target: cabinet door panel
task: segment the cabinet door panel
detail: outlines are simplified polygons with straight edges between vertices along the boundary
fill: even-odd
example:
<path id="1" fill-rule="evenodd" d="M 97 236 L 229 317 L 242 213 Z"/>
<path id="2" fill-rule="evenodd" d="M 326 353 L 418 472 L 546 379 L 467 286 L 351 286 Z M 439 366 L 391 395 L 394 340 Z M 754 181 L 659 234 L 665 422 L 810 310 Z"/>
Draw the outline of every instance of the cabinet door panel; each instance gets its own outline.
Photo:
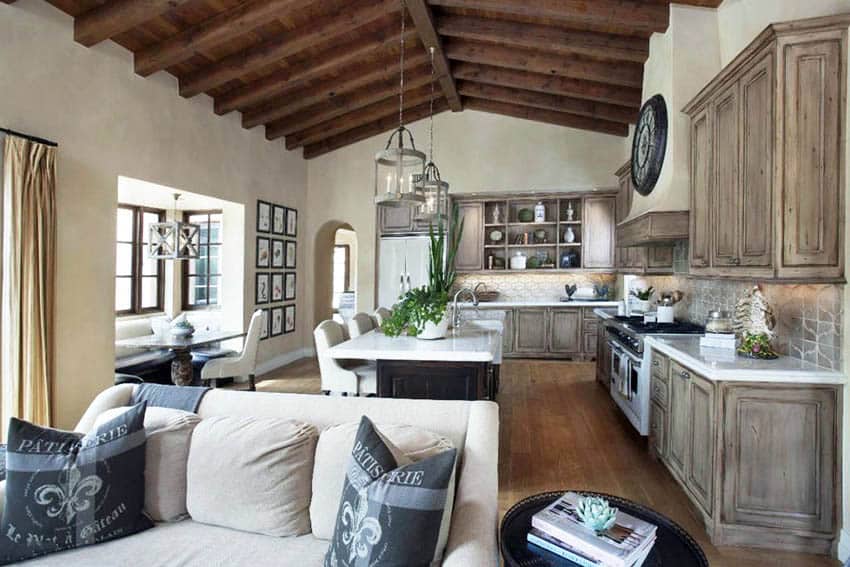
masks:
<path id="1" fill-rule="evenodd" d="M 603 328 L 597 337 L 597 348 L 596 377 L 598 382 L 607 387 L 610 382 L 609 374 L 611 361 L 611 352 L 607 340 L 607 334 Z"/>
<path id="2" fill-rule="evenodd" d="M 782 263 L 785 267 L 838 266 L 840 261 L 839 225 L 842 211 L 841 178 L 843 144 L 840 144 L 844 98 L 836 95 L 842 92 L 841 43 L 837 39 L 833 41 L 811 42 L 786 46 L 783 52 L 786 79 L 784 113 L 784 163 L 783 198 L 784 247 Z"/>
<path id="3" fill-rule="evenodd" d="M 738 84 L 735 83 L 722 93 L 715 104 L 714 139 L 714 150 L 715 162 L 714 173 L 715 181 L 712 194 L 712 211 L 715 217 L 710 221 L 713 232 L 712 265 L 717 267 L 734 265 L 738 258 L 740 202 L 739 171 L 739 105 Z"/>
<path id="4" fill-rule="evenodd" d="M 515 312 L 515 352 L 526 353 L 545 353 L 547 350 L 547 313 L 545 309 L 517 309 Z"/>
<path id="5" fill-rule="evenodd" d="M 466 203 L 462 202 L 458 204 L 459 217 L 464 223 L 463 232 L 456 256 L 456 270 L 461 271 L 473 271 L 483 269 L 483 225 L 484 207 L 483 203 Z"/>
<path id="6" fill-rule="evenodd" d="M 673 264 L 674 248 L 670 246 L 652 246 L 647 248 L 646 255 L 647 271 L 654 273 L 665 273 L 672 272 L 673 268 Z"/>
<path id="7" fill-rule="evenodd" d="M 668 442 L 667 455 L 667 461 L 670 468 L 680 479 L 686 479 L 685 470 L 689 440 L 689 427 L 690 423 L 688 406 L 689 402 L 690 373 L 674 362 L 670 364 L 670 389 Z"/>
<path id="8" fill-rule="evenodd" d="M 507 310 L 505 313 L 503 333 L 502 340 L 503 338 L 503 354 L 509 354 L 513 352 L 514 348 L 514 327 L 513 323 L 514 319 L 514 310 Z"/>
<path id="9" fill-rule="evenodd" d="M 413 212 L 413 208 L 409 207 L 378 207 L 380 230 L 382 234 L 406 233 L 414 231 Z"/>
<path id="10" fill-rule="evenodd" d="M 615 199 L 610 197 L 589 197 L 584 199 L 583 236 L 583 247 L 582 260 L 584 268 L 614 268 L 615 240 Z"/>
<path id="11" fill-rule="evenodd" d="M 773 185 L 773 106 L 774 94 L 772 53 L 769 53 L 741 78 L 741 113 L 742 129 L 741 158 L 742 176 L 740 216 L 740 266 L 770 266 L 772 259 L 773 225 L 772 199 Z"/>
<path id="12" fill-rule="evenodd" d="M 686 467 L 686 484 L 697 501 L 710 516 L 712 513 L 712 504 L 714 469 L 715 436 L 714 385 L 711 381 L 692 373 L 689 402 L 690 435 L 688 453 L 688 463 Z"/>
<path id="13" fill-rule="evenodd" d="M 657 456 L 663 459 L 666 457 L 667 449 L 666 426 L 666 411 L 657 403 L 653 400 L 650 404 L 650 445 L 655 452 Z"/>
<path id="14" fill-rule="evenodd" d="M 567 354 L 581 352 L 582 348 L 581 326 L 581 312 L 577 309 L 552 309 L 550 312 L 550 352 Z"/>
<path id="15" fill-rule="evenodd" d="M 689 242 L 691 267 L 698 268 L 708 267 L 710 263 L 710 216 L 713 162 L 713 150 L 709 108 L 705 108 L 693 118 L 691 128 L 691 156 L 690 237 Z"/>

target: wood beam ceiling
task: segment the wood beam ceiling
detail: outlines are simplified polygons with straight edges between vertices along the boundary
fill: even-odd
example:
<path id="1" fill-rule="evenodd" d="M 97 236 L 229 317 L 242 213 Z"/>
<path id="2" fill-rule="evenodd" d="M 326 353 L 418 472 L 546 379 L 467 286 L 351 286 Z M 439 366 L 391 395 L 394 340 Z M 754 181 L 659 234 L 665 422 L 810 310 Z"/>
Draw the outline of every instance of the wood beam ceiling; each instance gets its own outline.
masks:
<path id="1" fill-rule="evenodd" d="M 85 46 L 90 47 L 100 42 L 114 37 L 156 17 L 174 9 L 185 3 L 188 0 L 112 0 L 105 3 L 76 17 L 74 24 L 74 36 L 75 40 Z"/>
<path id="2" fill-rule="evenodd" d="M 640 34 L 648 34 L 667 31 L 669 19 L 669 6 L 661 4 L 655 4 L 634 0 L 446 0 L 429 0 L 432 5 L 446 7 L 476 10 L 499 13 L 506 15 L 538 18 L 580 29 L 590 29 L 610 31 L 619 30 L 625 33 Z"/>
<path id="3" fill-rule="evenodd" d="M 601 133 L 626 137 L 629 130 L 628 124 L 624 124 L 548 110 L 476 98 L 467 98 L 464 102 L 466 108 L 529 120 L 579 129 L 594 131 Z"/>
<path id="4" fill-rule="evenodd" d="M 7 4 L 12 4 L 17 0 L 0 0 L 0 2 Z"/>
<path id="5" fill-rule="evenodd" d="M 430 8 L 425 0 L 407 0 L 405 4 L 422 42 L 427 50 L 434 49 L 434 64 L 444 94 L 452 111 L 462 111 L 461 101 L 457 91 L 455 83 L 450 71 L 450 67 L 443 48 L 441 39 L 435 28 L 433 15 Z"/>
<path id="6" fill-rule="evenodd" d="M 627 36 L 572 30 L 551 26 L 475 17 L 446 15 L 438 18 L 437 29 L 442 36 L 471 40 L 484 41 L 509 46 L 521 47 L 551 53 L 585 56 L 603 60 L 625 61 L 643 64 L 649 56 L 649 39 L 633 36 Z"/>

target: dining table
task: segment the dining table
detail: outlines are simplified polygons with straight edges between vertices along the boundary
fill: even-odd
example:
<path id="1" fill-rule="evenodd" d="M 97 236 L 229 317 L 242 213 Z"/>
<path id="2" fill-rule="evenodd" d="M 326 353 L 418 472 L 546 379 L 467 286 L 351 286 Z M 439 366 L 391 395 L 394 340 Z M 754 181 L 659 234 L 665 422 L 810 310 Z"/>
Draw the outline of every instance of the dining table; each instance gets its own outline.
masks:
<path id="1" fill-rule="evenodd" d="M 118 340 L 116 346 L 138 349 L 153 350 L 168 350 L 174 353 L 175 357 L 171 364 L 171 379 L 174 384 L 180 386 L 189 386 L 193 380 L 192 351 L 216 343 L 245 336 L 246 332 L 238 331 L 204 331 L 185 336 L 175 335 L 171 333 L 154 334 Z"/>

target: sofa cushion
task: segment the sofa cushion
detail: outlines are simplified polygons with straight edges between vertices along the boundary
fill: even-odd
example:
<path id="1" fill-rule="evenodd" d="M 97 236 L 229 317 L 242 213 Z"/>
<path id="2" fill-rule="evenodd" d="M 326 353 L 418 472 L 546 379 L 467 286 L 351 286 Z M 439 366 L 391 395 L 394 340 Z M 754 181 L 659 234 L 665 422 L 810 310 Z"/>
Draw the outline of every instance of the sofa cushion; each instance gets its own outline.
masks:
<path id="1" fill-rule="evenodd" d="M 192 433 L 201 419 L 196 414 L 175 409 L 151 406 L 147 408 L 144 423 L 145 432 L 147 436 L 145 472 L 145 511 L 155 522 L 174 521 L 182 518 L 187 514 L 186 499 L 186 485 L 187 463 Z M 95 421 L 96 426 L 112 419 L 130 408 L 113 408 L 101 414 Z"/>
<path id="2" fill-rule="evenodd" d="M 316 451 L 315 462 L 312 485 L 312 499 L 310 507 L 310 517 L 314 536 L 328 540 L 332 538 L 350 454 L 359 426 L 359 422 L 349 422 L 327 428 L 320 434 Z M 424 429 L 407 425 L 377 424 L 379 431 L 389 442 L 390 449 L 399 451 L 394 456 L 399 465 L 418 461 L 454 447 L 452 442 L 447 439 Z"/>
<path id="3" fill-rule="evenodd" d="M 0 563 L 16 561 L 127 536 L 152 527 L 152 522 L 143 514 L 144 494 L 145 438 L 143 427 L 145 404 L 138 404 L 129 410 L 104 423 L 85 436 L 75 433 L 40 427 L 14 418 L 9 421 L 6 489 L 2 531 L 4 544 L 0 548 Z"/>
<path id="4" fill-rule="evenodd" d="M 363 415 L 349 458 L 335 529 L 330 548 L 325 557 L 325 567 L 336 567 L 340 565 L 367 565 L 371 567 L 420 566 L 436 565 L 441 558 L 447 539 L 450 516 L 446 514 L 446 504 L 451 501 L 457 453 L 457 449 L 449 449 L 414 463 L 399 465 L 394 455 L 400 453 L 378 431 L 367 417 Z"/>
<path id="5" fill-rule="evenodd" d="M 187 476 L 187 510 L 195 521 L 275 536 L 301 535 L 310 532 L 309 512 L 314 456 L 318 433 L 313 425 L 280 418 L 265 418 L 218 416 L 202 420 L 194 430 L 189 453 Z"/>

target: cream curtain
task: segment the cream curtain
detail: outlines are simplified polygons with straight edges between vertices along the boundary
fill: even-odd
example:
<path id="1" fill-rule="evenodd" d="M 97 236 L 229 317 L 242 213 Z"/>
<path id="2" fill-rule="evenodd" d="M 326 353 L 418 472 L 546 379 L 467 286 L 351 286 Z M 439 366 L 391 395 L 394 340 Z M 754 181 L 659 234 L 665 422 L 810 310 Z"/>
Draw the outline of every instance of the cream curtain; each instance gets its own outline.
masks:
<path id="1" fill-rule="evenodd" d="M 53 322 L 55 239 L 55 148 L 11 135 L 5 138 L 2 173 L 2 291 L 0 302 L 2 321 L 0 328 L 0 369 L 2 373 L 2 395 L 0 399 L 0 435 L 5 441 L 9 417 L 16 417 L 47 426 L 51 425 L 51 390 L 53 367 Z"/>

